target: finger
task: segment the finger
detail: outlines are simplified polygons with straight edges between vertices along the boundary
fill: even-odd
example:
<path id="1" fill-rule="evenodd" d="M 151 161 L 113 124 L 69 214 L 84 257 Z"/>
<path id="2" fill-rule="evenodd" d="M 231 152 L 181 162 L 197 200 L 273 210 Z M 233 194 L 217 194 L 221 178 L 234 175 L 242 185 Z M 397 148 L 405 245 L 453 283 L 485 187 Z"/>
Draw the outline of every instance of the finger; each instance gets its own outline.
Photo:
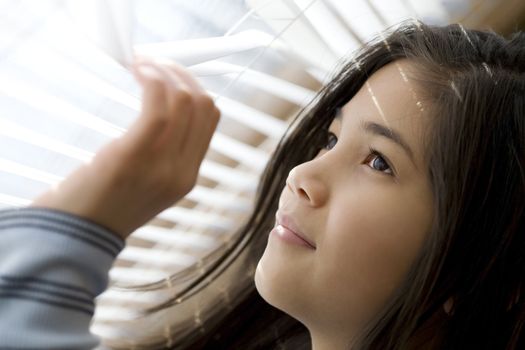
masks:
<path id="1" fill-rule="evenodd" d="M 171 78 L 170 81 L 176 82 L 175 86 L 185 84 L 180 81 L 186 79 L 193 89 L 191 99 L 193 99 L 193 109 L 180 116 L 186 122 L 183 127 L 178 131 L 184 131 L 181 137 L 174 137 L 180 140 L 180 144 L 175 144 L 175 148 L 178 154 L 186 149 L 190 152 L 190 156 L 192 163 L 197 162 L 201 162 L 209 146 L 212 135 L 215 130 L 220 116 L 220 112 L 215 106 L 212 99 L 183 68 L 179 70 L 180 66 L 168 64 L 157 64 L 158 60 L 154 64 L 149 62 L 155 69 L 159 69 L 162 73 Z M 174 113 L 181 114 L 181 106 L 188 106 L 188 101 L 176 104 Z M 179 94 L 178 98 L 184 100 L 189 97 L 184 94 Z M 165 135 L 173 135 L 176 130 L 168 130 Z"/>
<path id="2" fill-rule="evenodd" d="M 191 93 L 193 88 L 188 85 L 182 77 L 174 73 L 170 68 L 165 65 L 156 63 L 152 61 L 141 61 L 140 66 L 144 65 L 152 68 L 156 70 L 162 74 L 166 79 L 167 84 L 168 82 L 168 86 L 176 90 L 186 90 Z"/>
<path id="3" fill-rule="evenodd" d="M 208 147 L 212 135 L 217 125 L 220 113 L 213 100 L 210 96 L 205 93 L 195 96 L 194 97 L 194 114 L 192 120 L 192 125 L 188 130 L 188 134 L 184 144 L 182 146 L 184 150 L 188 148 L 199 155 L 203 155 Z"/>
<path id="4" fill-rule="evenodd" d="M 184 153 L 186 149 L 193 154 L 193 159 L 200 163 L 209 147 L 209 143 L 218 123 L 220 116 L 220 112 L 216 107 L 213 100 L 191 75 L 191 73 L 173 61 L 161 60 L 155 62 L 166 62 L 157 65 L 167 74 L 182 79 L 193 87 L 193 113 L 189 117 L 188 124 L 184 136 L 181 140 L 181 145 L 179 149 Z"/>
<path id="5" fill-rule="evenodd" d="M 220 119 L 220 111 L 215 106 L 211 109 L 207 110 L 200 115 L 199 118 L 195 118 L 195 127 L 191 128 L 186 144 L 184 146 L 186 156 L 190 161 L 191 166 L 198 168 L 205 156 L 209 147 L 213 135 Z"/>
<path id="6" fill-rule="evenodd" d="M 141 113 L 137 121 L 129 128 L 128 133 L 135 146 L 140 148 L 149 146 L 155 141 L 169 122 L 167 117 L 166 94 L 166 88 L 164 79 L 160 73 L 152 67 L 145 65 L 133 66 L 133 73 L 135 77 L 143 87 L 142 98 L 142 104 Z"/>
<path id="7" fill-rule="evenodd" d="M 155 68 L 158 69 L 170 79 L 172 83 L 172 88 L 167 90 L 171 101 L 169 112 L 175 121 L 171 124 L 166 132 L 167 137 L 171 137 L 172 139 L 169 146 L 170 151 L 175 154 L 179 154 L 181 153 L 187 138 L 192 128 L 193 119 L 195 118 L 195 113 L 196 105 L 193 100 L 198 91 L 195 91 L 188 87 L 178 74 L 165 65 L 159 64 L 154 64 Z"/>
<path id="8" fill-rule="evenodd" d="M 175 73 L 193 90 L 200 93 L 205 93 L 204 87 L 202 87 L 191 73 L 191 72 L 181 65 L 172 60 L 158 58 L 154 60 L 161 65 L 166 67 Z"/>

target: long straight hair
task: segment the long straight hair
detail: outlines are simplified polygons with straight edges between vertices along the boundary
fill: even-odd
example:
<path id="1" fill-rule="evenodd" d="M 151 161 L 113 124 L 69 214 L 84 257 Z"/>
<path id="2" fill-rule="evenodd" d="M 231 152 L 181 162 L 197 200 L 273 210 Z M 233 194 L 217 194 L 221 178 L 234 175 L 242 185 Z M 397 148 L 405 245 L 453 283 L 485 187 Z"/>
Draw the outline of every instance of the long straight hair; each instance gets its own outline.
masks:
<path id="1" fill-rule="evenodd" d="M 435 325 L 437 332 L 429 337 L 424 348 L 467 349 L 525 349 L 524 323 L 525 319 L 525 121 L 525 34 L 517 33 L 508 39 L 488 31 L 468 30 L 459 25 L 431 26 L 418 22 L 405 22 L 377 37 L 339 67 L 331 82 L 324 86 L 312 104 L 297 115 L 275 150 L 263 173 L 257 191 L 253 213 L 239 231 L 239 237 L 246 238 L 248 254 L 256 261 L 262 256 L 278 205 L 279 197 L 291 169 L 313 158 L 325 141 L 326 131 L 338 110 L 354 96 L 372 74 L 388 63 L 407 58 L 413 65 L 410 76 L 417 83 L 419 96 L 430 126 L 424 136 L 426 172 L 431 183 L 434 202 L 433 225 L 410 271 L 379 314 L 368 323 L 352 345 L 352 349 L 408 349 L 419 345 L 414 339 L 421 338 L 429 324 Z M 191 332 L 170 348 L 176 349 L 312 349 L 308 329 L 297 320 L 268 304 L 259 295 L 252 280 L 245 284 L 235 307 L 226 312 L 219 303 L 205 319 L 205 332 Z M 448 315 L 443 315 L 443 305 L 450 297 L 454 302 Z M 162 307 L 173 305 L 167 302 Z"/>

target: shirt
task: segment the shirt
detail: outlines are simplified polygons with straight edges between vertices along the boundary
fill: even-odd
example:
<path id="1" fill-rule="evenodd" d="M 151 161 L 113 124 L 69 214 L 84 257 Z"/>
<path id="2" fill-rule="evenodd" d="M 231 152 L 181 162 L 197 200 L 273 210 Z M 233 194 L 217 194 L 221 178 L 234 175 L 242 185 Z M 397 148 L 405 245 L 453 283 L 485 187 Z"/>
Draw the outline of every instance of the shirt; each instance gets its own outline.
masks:
<path id="1" fill-rule="evenodd" d="M 116 257 L 125 246 L 125 241 L 111 230 L 85 218 L 58 210 L 35 207 L 23 207 L 19 208 L 0 210 L 0 350 L 45 349 L 92 349 L 100 345 L 100 339 L 89 331 L 95 307 L 94 299 L 107 288 L 109 280 L 108 273 Z"/>

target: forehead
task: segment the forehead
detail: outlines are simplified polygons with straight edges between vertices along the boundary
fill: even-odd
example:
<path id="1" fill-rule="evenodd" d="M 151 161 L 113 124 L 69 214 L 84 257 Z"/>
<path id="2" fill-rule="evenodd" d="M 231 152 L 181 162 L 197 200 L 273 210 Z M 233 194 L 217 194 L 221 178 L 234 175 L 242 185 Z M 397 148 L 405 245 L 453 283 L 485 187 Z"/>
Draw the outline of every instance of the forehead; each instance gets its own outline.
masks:
<path id="1" fill-rule="evenodd" d="M 398 60 L 386 65 L 373 74 L 360 89 L 356 95 L 342 107 L 342 117 L 345 126 L 351 124 L 357 127 L 361 121 L 372 121 L 398 131 L 410 145 L 412 149 L 416 150 L 420 148 L 419 138 L 423 135 L 424 119 L 424 106 L 418 96 L 418 86 L 410 78 L 411 67 L 409 60 Z"/>
<path id="2" fill-rule="evenodd" d="M 366 116 L 373 117 L 377 116 L 384 123 L 393 123 L 400 119 L 406 119 L 421 114 L 421 102 L 418 97 L 417 89 L 416 83 L 409 78 L 411 69 L 410 64 L 407 60 L 399 60 L 388 64 L 376 71 L 365 83 L 354 97 L 347 103 L 343 106 L 343 114 L 349 114 L 355 112 L 366 112 Z"/>

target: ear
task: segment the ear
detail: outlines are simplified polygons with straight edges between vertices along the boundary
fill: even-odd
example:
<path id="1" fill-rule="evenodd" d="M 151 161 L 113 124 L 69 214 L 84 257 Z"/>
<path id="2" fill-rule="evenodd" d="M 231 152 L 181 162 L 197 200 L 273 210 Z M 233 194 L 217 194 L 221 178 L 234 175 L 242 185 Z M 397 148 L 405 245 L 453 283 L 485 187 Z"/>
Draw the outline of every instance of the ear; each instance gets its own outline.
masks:
<path id="1" fill-rule="evenodd" d="M 453 306 L 453 298 L 451 297 L 443 304 L 443 308 L 446 314 L 449 315 L 450 315 L 451 310 Z"/>

